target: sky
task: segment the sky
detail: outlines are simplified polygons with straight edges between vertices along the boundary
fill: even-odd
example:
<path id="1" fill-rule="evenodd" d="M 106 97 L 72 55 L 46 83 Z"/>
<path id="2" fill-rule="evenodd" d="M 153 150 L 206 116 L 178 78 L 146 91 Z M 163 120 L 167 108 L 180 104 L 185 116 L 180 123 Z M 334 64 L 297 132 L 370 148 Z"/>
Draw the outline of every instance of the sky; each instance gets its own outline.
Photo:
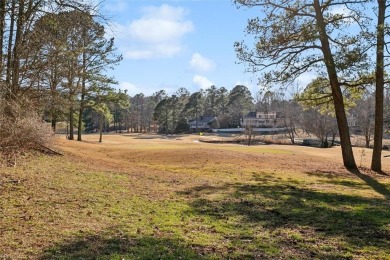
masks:
<path id="1" fill-rule="evenodd" d="M 115 38 L 115 44 L 118 50 L 123 56 L 123 61 L 112 71 L 107 72 L 116 78 L 119 83 L 117 87 L 122 90 L 127 90 L 130 95 L 141 93 L 150 95 L 157 91 L 164 89 L 168 94 L 172 94 L 181 87 L 187 88 L 191 93 L 208 88 L 213 85 L 230 89 L 239 84 L 247 86 L 254 96 L 259 89 L 258 84 L 258 75 L 246 73 L 244 64 L 239 64 L 233 47 L 234 43 L 245 39 L 245 29 L 248 19 L 260 15 L 256 9 L 239 8 L 230 0 L 168 0 L 164 1 L 148 0 L 105 0 L 101 5 L 101 13 L 110 19 L 110 24 L 107 29 L 108 35 Z"/>
<path id="2" fill-rule="evenodd" d="M 247 42 L 252 40 L 244 33 L 248 19 L 262 16 L 261 10 L 254 8 L 238 7 L 230 0 L 91 0 L 99 4 L 101 14 L 108 18 L 107 37 L 114 37 L 118 53 L 123 54 L 123 61 L 112 71 L 108 71 L 109 76 L 114 76 L 119 83 L 116 88 L 127 91 L 131 95 L 142 93 L 150 95 L 159 90 L 164 90 L 170 95 L 183 86 L 192 93 L 207 88 L 214 84 L 217 88 L 224 87 L 230 90 L 238 84 L 247 86 L 254 96 L 261 89 L 258 84 L 259 74 L 245 73 L 246 65 L 240 64 L 234 49 L 234 42 L 243 40 Z M 307 73 L 300 76 L 296 83 L 300 88 L 304 87 L 316 77 L 313 73 Z M 349 11 L 335 8 L 332 12 L 344 13 Z"/>

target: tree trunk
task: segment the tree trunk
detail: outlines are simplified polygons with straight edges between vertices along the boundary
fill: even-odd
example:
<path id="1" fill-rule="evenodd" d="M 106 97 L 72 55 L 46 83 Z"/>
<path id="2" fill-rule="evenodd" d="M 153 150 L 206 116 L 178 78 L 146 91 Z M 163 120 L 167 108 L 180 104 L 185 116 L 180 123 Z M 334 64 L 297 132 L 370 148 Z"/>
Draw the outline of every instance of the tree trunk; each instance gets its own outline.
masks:
<path id="1" fill-rule="evenodd" d="M 103 142 L 102 141 L 103 126 L 103 119 L 101 118 L 99 118 L 99 143 Z"/>
<path id="2" fill-rule="evenodd" d="M 52 115 L 51 126 L 54 133 L 56 132 L 56 125 L 57 121 L 55 117 L 53 116 Z"/>
<path id="3" fill-rule="evenodd" d="M 77 141 L 82 141 L 82 116 L 84 109 L 84 101 L 82 96 L 82 100 L 80 102 L 79 115 L 78 122 L 78 126 Z"/>
<path id="4" fill-rule="evenodd" d="M 172 115 L 173 113 L 172 118 L 172 125 L 171 134 L 173 135 L 174 134 L 175 126 L 175 115 L 176 117 L 175 112 L 175 108 L 173 108 L 173 112 Z"/>
<path id="5" fill-rule="evenodd" d="M 23 32 L 23 28 L 25 21 L 24 4 L 25 0 L 19 0 L 19 9 L 16 26 L 16 33 L 14 45 L 13 52 L 12 71 L 13 69 L 12 78 L 12 91 L 15 95 L 16 94 L 19 88 L 19 79 L 20 59 L 19 54 L 21 47 L 22 36 Z"/>
<path id="6" fill-rule="evenodd" d="M 78 125 L 77 141 L 82 141 L 82 115 L 84 111 L 84 102 L 85 96 L 83 92 L 85 91 L 83 91 L 81 96 L 79 112 Z"/>
<path id="7" fill-rule="evenodd" d="M 3 48 L 4 35 L 5 27 L 5 19 L 6 9 L 5 11 L 6 5 L 6 0 L 0 0 L 0 50 L 2 54 Z M 2 76 L 3 66 L 3 58 L 0 58 L 0 72 Z"/>
<path id="8" fill-rule="evenodd" d="M 335 143 L 336 132 L 332 130 L 332 138 L 331 147 L 333 147 Z"/>
<path id="9" fill-rule="evenodd" d="M 384 89 L 384 49 L 385 43 L 384 34 L 385 20 L 386 4 L 386 0 L 378 0 L 378 17 L 377 34 L 376 67 L 376 80 L 375 103 L 375 119 L 374 140 L 373 153 L 372 155 L 371 170 L 378 172 L 382 171 L 381 164 L 382 143 L 383 135 L 383 111 Z"/>
<path id="10" fill-rule="evenodd" d="M 314 0 L 314 7 L 316 15 L 316 20 L 320 35 L 321 47 L 325 62 L 332 91 L 332 95 L 335 109 L 339 132 L 340 137 L 342 154 L 344 166 L 348 169 L 356 171 L 357 167 L 353 154 L 349 131 L 344 104 L 342 93 L 338 79 L 337 72 L 335 68 L 335 63 L 331 51 L 330 47 L 329 38 L 326 32 L 326 24 L 325 24 L 321 8 L 318 0 Z"/>
<path id="11" fill-rule="evenodd" d="M 74 121 L 74 111 L 73 106 L 70 107 L 69 116 L 69 140 L 74 140 L 74 133 L 73 129 Z"/>
<path id="12" fill-rule="evenodd" d="M 291 122 L 292 119 L 290 117 L 290 122 L 287 122 L 287 118 L 285 116 L 284 121 L 285 125 L 287 128 L 287 132 L 292 145 L 296 144 L 295 143 L 295 127 L 294 123 Z M 286 126 L 289 125 L 289 127 Z"/>
<path id="13" fill-rule="evenodd" d="M 15 20 L 15 8 L 16 2 L 17 1 L 13 0 L 10 12 L 10 26 L 8 39 L 7 54 L 6 75 L 7 95 L 10 99 L 13 95 L 11 85 L 12 64 L 12 49 L 14 32 Z"/>
<path id="14" fill-rule="evenodd" d="M 117 124 L 117 110 L 116 108 L 113 114 L 113 131 L 115 131 L 115 133 L 118 133 Z"/>
<path id="15" fill-rule="evenodd" d="M 69 122 L 67 122 L 66 129 L 66 137 L 69 141 Z"/>
<path id="16" fill-rule="evenodd" d="M 85 44 L 86 38 L 86 30 L 87 29 L 83 28 L 83 34 L 82 32 L 83 41 L 84 49 L 83 47 L 82 58 L 82 73 L 81 78 L 82 76 L 81 87 L 81 95 L 79 112 L 78 129 L 78 134 L 77 141 L 82 141 L 82 116 L 84 111 L 86 91 L 87 64 L 86 47 L 85 49 L 86 42 Z"/>
<path id="17" fill-rule="evenodd" d="M 328 133 L 326 133 L 325 138 L 323 144 L 323 148 L 329 148 L 328 139 Z"/>
<path id="18" fill-rule="evenodd" d="M 369 148 L 370 142 L 370 135 L 371 134 L 367 133 L 365 135 L 365 147 L 368 148 Z"/>

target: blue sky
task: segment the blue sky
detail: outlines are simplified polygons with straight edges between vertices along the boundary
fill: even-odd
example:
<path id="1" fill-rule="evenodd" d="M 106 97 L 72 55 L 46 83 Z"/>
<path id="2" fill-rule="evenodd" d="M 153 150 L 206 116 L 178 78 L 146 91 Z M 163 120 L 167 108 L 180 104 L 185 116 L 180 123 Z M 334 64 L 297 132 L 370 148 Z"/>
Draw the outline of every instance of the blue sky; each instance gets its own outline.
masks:
<path id="1" fill-rule="evenodd" d="M 238 84 L 246 85 L 254 95 L 257 91 L 257 75 L 246 73 L 244 65 L 238 64 L 233 45 L 235 41 L 242 41 L 245 37 L 244 31 L 248 18 L 257 16 L 256 10 L 236 7 L 231 0 L 175 0 L 177 1 L 105 0 L 101 7 L 101 12 L 111 19 L 109 34 L 115 37 L 116 46 L 124 58 L 120 65 L 110 72 L 119 82 L 119 89 L 127 89 L 129 94 L 133 95 L 141 92 L 150 96 L 153 92 L 163 89 L 171 94 L 179 88 L 184 87 L 193 92 L 213 86 L 231 88 Z"/>
<path id="2" fill-rule="evenodd" d="M 172 94 L 181 87 L 185 87 L 192 93 L 211 86 L 224 87 L 230 90 L 238 83 L 249 87 L 254 97 L 259 89 L 258 82 L 259 75 L 245 73 L 245 66 L 238 63 L 233 45 L 235 41 L 250 41 L 244 32 L 248 19 L 262 15 L 258 9 L 237 8 L 231 0 L 104 0 L 92 0 L 100 3 L 101 13 L 110 19 L 110 25 L 108 31 L 108 36 L 113 36 L 118 50 L 124 58 L 120 65 L 110 72 L 119 82 L 118 89 L 125 90 L 131 95 L 143 92 L 146 96 L 162 89 L 166 90 L 168 94 Z M 301 88 L 307 85 L 315 77 L 313 73 L 306 73 L 298 78 L 296 83 Z M 345 9 L 336 8 L 333 12 L 346 13 Z"/>

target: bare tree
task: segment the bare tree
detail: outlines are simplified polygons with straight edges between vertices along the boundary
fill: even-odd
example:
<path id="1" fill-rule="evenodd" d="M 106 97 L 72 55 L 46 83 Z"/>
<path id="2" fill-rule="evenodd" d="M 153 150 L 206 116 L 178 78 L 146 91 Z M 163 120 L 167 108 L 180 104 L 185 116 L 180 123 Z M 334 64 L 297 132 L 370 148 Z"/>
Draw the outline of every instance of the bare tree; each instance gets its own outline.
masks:
<path id="1" fill-rule="evenodd" d="M 374 117 L 375 119 L 374 112 L 375 114 L 374 109 L 375 108 L 374 101 L 375 103 L 374 97 L 372 93 L 366 92 L 365 96 L 360 100 L 357 103 L 356 107 L 352 109 L 351 114 L 355 115 L 356 117 L 356 128 L 360 130 L 360 132 L 364 135 L 365 141 L 365 147 L 368 148 L 370 147 L 370 143 L 374 132 Z"/>
<path id="2" fill-rule="evenodd" d="M 320 113 L 318 109 L 312 108 L 304 112 L 303 121 L 304 127 L 306 131 L 312 134 L 317 137 L 320 142 L 320 146 L 324 148 L 331 146 L 333 146 L 335 137 L 337 132 L 337 123 L 334 117 L 329 115 Z M 328 135 L 332 135 L 332 142 L 329 146 L 328 139 Z"/>

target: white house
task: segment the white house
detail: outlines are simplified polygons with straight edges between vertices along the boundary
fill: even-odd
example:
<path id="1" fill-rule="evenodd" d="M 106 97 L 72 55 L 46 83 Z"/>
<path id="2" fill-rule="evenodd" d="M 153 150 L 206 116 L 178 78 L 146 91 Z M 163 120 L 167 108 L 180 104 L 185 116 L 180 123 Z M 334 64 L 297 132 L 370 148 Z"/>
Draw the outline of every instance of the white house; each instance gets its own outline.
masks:
<path id="1" fill-rule="evenodd" d="M 256 128 L 272 128 L 285 127 L 286 123 L 286 118 L 282 117 L 281 113 L 278 113 L 274 111 L 270 112 L 251 112 L 246 116 L 243 119 L 242 125 L 245 127 L 250 126 Z"/>
<path id="2" fill-rule="evenodd" d="M 351 127 L 355 127 L 357 126 L 358 116 L 356 114 L 352 113 L 353 114 L 349 114 L 347 117 L 348 126 Z"/>

